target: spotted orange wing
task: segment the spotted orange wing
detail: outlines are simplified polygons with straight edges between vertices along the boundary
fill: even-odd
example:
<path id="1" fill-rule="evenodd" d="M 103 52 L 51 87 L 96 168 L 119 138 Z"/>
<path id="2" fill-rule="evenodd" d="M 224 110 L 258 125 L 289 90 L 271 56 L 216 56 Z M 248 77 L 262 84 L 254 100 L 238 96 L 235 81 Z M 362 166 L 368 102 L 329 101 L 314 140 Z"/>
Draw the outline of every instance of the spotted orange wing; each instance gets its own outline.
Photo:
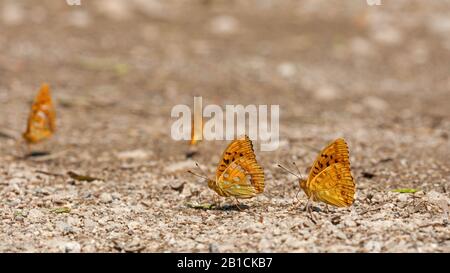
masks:
<path id="1" fill-rule="evenodd" d="M 218 179 L 217 182 L 217 186 L 219 195 L 226 196 L 233 196 L 239 198 L 250 198 L 256 196 L 258 193 L 253 185 L 248 182 L 248 178 L 245 170 L 240 163 L 240 159 L 235 162 L 231 163 L 228 167 Z"/>
<path id="2" fill-rule="evenodd" d="M 338 138 L 329 144 L 328 146 L 323 149 L 314 162 L 312 166 L 309 174 L 308 179 L 310 181 L 322 171 L 329 166 L 336 163 L 341 163 L 350 166 L 348 146 L 343 138 Z"/>
<path id="3" fill-rule="evenodd" d="M 251 140 L 246 135 L 244 138 L 233 141 L 225 150 L 219 163 L 216 174 L 217 185 L 221 190 L 225 191 L 228 195 L 235 196 L 242 198 L 249 198 L 264 191 L 264 173 L 262 167 L 257 163 Z"/>
<path id="4" fill-rule="evenodd" d="M 354 202 L 355 184 L 351 173 L 350 166 L 343 163 L 334 163 L 323 170 L 309 182 L 308 180 L 308 188 L 315 201 L 321 201 L 334 206 L 341 207 L 349 206 Z"/>
<path id="5" fill-rule="evenodd" d="M 32 105 L 27 124 L 26 130 L 23 134 L 24 139 L 29 143 L 36 143 L 41 141 L 52 136 L 56 128 L 56 124 L 55 122 L 56 116 L 51 97 L 50 92 L 49 86 L 47 84 L 43 84 Z"/>

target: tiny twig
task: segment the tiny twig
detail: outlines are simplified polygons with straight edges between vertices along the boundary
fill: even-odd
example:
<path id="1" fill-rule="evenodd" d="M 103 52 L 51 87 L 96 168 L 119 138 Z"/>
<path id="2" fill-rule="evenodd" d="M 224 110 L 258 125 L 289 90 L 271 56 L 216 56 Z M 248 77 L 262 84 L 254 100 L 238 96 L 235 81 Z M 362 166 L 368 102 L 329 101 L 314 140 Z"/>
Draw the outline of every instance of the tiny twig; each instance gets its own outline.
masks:
<path id="1" fill-rule="evenodd" d="M 369 212 L 370 212 L 379 210 L 383 207 L 381 206 L 378 207 L 366 210 L 360 213 L 359 215 L 363 215 Z"/>
<path id="2" fill-rule="evenodd" d="M 435 227 L 436 226 L 444 226 L 444 227 L 448 225 L 445 223 L 436 222 L 434 223 L 430 223 L 418 226 L 420 227 L 418 228 L 423 228 L 431 226 Z"/>

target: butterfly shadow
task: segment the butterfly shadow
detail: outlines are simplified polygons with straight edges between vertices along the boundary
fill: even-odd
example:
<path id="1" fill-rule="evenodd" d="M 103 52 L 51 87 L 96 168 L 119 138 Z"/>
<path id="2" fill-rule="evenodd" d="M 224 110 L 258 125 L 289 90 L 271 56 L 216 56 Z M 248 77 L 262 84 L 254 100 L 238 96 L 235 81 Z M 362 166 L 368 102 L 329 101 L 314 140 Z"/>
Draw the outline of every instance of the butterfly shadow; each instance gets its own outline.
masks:
<path id="1" fill-rule="evenodd" d="M 236 205 L 238 204 L 226 204 L 224 205 L 223 205 L 215 207 L 215 210 L 230 211 L 242 211 L 250 208 L 249 206 L 242 204 Z"/>
<path id="2" fill-rule="evenodd" d="M 48 156 L 52 153 L 48 151 L 32 151 L 28 153 L 23 156 L 23 159 L 31 158 L 35 158 L 39 157 Z"/>
<path id="3" fill-rule="evenodd" d="M 14 155 L 14 159 L 21 160 L 36 159 L 43 158 L 47 157 L 51 155 L 51 152 L 45 151 L 31 151 L 24 154 L 16 155 Z"/>
<path id="4" fill-rule="evenodd" d="M 226 204 L 222 205 L 208 204 L 202 204 L 194 205 L 189 203 L 188 202 L 187 207 L 200 210 L 208 210 L 227 211 L 243 211 L 250 208 L 249 206 L 242 204 L 236 205 L 238 204 Z"/>

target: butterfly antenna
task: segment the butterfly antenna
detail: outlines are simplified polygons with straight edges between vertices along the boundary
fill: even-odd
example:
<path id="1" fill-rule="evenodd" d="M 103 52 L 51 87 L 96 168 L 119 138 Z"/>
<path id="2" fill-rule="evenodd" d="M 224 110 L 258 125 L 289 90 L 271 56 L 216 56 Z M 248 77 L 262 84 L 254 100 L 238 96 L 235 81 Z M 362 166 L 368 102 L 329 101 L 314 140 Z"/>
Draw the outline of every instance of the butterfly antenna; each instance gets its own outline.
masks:
<path id="1" fill-rule="evenodd" d="M 302 178 L 297 174 L 296 174 L 280 164 L 278 164 L 278 168 L 279 167 L 285 171 L 299 178 Z"/>
<path id="2" fill-rule="evenodd" d="M 208 177 L 208 176 L 204 170 L 202 169 L 198 163 L 199 162 L 195 162 L 196 166 L 200 171 L 202 174 L 203 175 L 206 177 Z"/>
<path id="3" fill-rule="evenodd" d="M 299 168 L 295 162 L 291 163 L 294 165 L 298 172 L 300 178 L 303 179 L 304 179 L 302 174 Z"/>
<path id="4" fill-rule="evenodd" d="M 206 176 L 200 175 L 191 171 L 192 170 L 188 170 L 187 172 L 193 175 L 201 178 L 204 179 L 208 180 L 208 178 Z"/>

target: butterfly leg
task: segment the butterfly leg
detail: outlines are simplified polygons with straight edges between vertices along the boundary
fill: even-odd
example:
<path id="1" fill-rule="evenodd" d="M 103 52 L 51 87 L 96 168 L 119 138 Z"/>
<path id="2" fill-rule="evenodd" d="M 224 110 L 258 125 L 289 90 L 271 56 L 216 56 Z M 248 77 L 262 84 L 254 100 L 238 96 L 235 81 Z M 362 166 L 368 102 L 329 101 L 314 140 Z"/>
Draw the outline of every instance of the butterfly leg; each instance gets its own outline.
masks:
<path id="1" fill-rule="evenodd" d="M 305 211 L 310 212 L 311 198 L 308 198 L 307 203 L 304 209 Z"/>
<path id="2" fill-rule="evenodd" d="M 305 208 L 305 212 L 306 211 L 308 212 L 310 217 L 313 222 L 316 222 L 314 215 L 313 217 L 312 201 L 312 194 L 310 198 L 309 197 Z"/>
<path id="3" fill-rule="evenodd" d="M 235 206 L 241 211 L 243 211 L 243 209 L 239 206 L 240 204 L 237 198 L 235 196 L 234 200 L 235 198 Z"/>

